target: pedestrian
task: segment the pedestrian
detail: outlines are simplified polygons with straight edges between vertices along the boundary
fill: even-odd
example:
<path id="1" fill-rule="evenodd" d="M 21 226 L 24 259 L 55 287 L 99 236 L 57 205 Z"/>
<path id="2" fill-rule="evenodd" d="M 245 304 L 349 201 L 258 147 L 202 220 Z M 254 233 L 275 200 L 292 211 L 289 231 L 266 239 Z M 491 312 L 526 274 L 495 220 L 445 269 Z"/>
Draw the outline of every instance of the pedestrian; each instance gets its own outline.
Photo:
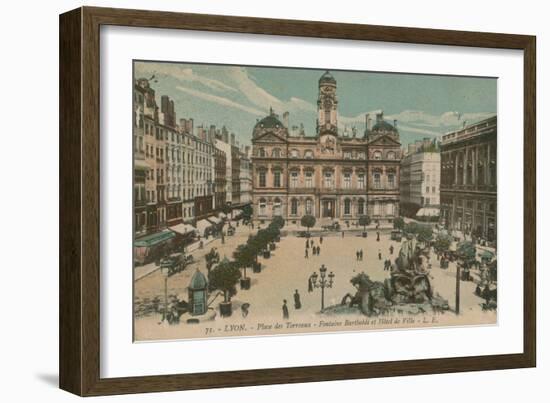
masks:
<path id="1" fill-rule="evenodd" d="M 394 249 L 393 245 L 390 245 L 389 249 L 390 253 L 390 255 L 393 255 Z"/>
<path id="2" fill-rule="evenodd" d="M 359 254 L 359 260 L 362 261 L 363 261 L 363 251 L 364 250 L 360 249 Z"/>
<path id="3" fill-rule="evenodd" d="M 301 309 L 301 304 L 300 295 L 297 289 L 296 288 L 294 295 L 294 306 L 296 310 Z"/>
<path id="4" fill-rule="evenodd" d="M 380 234 L 377 230 L 377 236 L 376 241 L 379 242 L 380 240 Z"/>
<path id="5" fill-rule="evenodd" d="M 308 280 L 308 293 L 314 292 L 313 291 L 313 282 L 311 277 L 309 277 Z"/>
<path id="6" fill-rule="evenodd" d="M 359 261 L 359 252 L 357 249 L 356 254 L 356 261 Z"/>
<path id="7" fill-rule="evenodd" d="M 321 245 L 323 242 L 323 238 L 324 237 L 320 236 L 320 241 L 319 239 Z"/>
<path id="8" fill-rule="evenodd" d="M 342 231 L 342 238 L 344 238 L 344 231 Z"/>
<path id="9" fill-rule="evenodd" d="M 378 256 L 379 260 L 382 260 L 382 255 L 380 250 L 378 250 Z"/>
<path id="10" fill-rule="evenodd" d="M 305 250 L 305 258 L 308 259 L 309 258 L 308 253 L 309 249 L 307 247 Z"/>
<path id="11" fill-rule="evenodd" d="M 317 246 L 317 255 L 321 255 L 320 254 L 321 249 L 320 246 Z"/>
<path id="12" fill-rule="evenodd" d="M 306 249 L 309 248 L 309 240 L 306 240 Z"/>
<path id="13" fill-rule="evenodd" d="M 289 319 L 289 313 L 287 305 L 287 301 L 285 298 L 283 301 L 282 311 L 283 313 L 283 319 Z"/>

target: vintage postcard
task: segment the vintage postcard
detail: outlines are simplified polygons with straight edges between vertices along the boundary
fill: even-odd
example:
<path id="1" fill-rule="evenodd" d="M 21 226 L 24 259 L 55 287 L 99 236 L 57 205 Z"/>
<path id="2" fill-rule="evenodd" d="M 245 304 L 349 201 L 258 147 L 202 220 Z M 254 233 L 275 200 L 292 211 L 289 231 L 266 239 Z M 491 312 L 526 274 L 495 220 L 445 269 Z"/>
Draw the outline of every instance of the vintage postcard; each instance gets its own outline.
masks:
<path id="1" fill-rule="evenodd" d="M 406 328 L 497 324 L 497 78 L 204 64 L 135 60 L 133 67 L 133 236 L 134 340 L 139 341 L 353 331 Z"/>

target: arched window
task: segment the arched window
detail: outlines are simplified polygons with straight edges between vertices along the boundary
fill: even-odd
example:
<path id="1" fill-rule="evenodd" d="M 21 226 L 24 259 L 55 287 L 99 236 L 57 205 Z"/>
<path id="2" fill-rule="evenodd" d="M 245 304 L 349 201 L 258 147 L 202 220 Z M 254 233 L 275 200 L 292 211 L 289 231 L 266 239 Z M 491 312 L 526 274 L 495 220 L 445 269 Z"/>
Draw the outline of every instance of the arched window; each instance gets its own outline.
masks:
<path id="1" fill-rule="evenodd" d="M 278 158 L 281 157 L 281 150 L 278 148 L 274 148 L 272 151 L 272 157 Z"/>
<path id="2" fill-rule="evenodd" d="M 306 159 L 310 159 L 313 158 L 313 151 L 311 150 L 306 150 L 304 154 L 304 156 Z"/>
<path id="3" fill-rule="evenodd" d="M 265 157 L 266 155 L 265 149 L 264 148 L 260 148 L 258 151 L 258 155 L 261 157 Z"/>
<path id="4" fill-rule="evenodd" d="M 298 158 L 299 156 L 299 151 L 296 149 L 292 149 L 290 153 L 290 156 L 293 158 Z"/>
<path id="5" fill-rule="evenodd" d="M 266 214 L 266 199 L 263 198 L 259 200 L 259 215 L 261 216 L 265 216 Z"/>
<path id="6" fill-rule="evenodd" d="M 396 157 L 396 155 L 394 151 L 389 151 L 387 154 L 387 159 L 394 160 Z"/>
<path id="7" fill-rule="evenodd" d="M 291 201 L 291 215 L 297 215 L 298 213 L 298 200 L 295 198 L 294 197 Z"/>
<path id="8" fill-rule="evenodd" d="M 377 170 L 373 172 L 373 185 L 375 189 L 377 189 L 381 187 L 381 172 Z"/>
<path id="9" fill-rule="evenodd" d="M 373 159 L 376 160 L 381 160 L 382 158 L 382 153 L 379 151 L 375 151 L 373 154 Z"/>
<path id="10" fill-rule="evenodd" d="M 344 215 L 350 215 L 351 213 L 351 200 L 349 199 L 345 199 L 344 202 Z"/>

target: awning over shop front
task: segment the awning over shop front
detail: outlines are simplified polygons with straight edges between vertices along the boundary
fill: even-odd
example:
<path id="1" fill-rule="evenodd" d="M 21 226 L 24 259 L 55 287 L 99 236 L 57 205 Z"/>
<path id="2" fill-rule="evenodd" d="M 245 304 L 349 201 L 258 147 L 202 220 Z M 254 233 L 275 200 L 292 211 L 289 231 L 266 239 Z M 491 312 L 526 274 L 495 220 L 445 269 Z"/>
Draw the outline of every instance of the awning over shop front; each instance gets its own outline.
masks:
<path id="1" fill-rule="evenodd" d="M 138 239 L 134 241 L 134 247 L 150 247 L 158 245 L 171 239 L 175 237 L 175 233 L 169 230 L 165 230 L 154 234 L 147 235 Z"/>
<path id="2" fill-rule="evenodd" d="M 435 217 L 440 215 L 440 213 L 439 208 L 435 207 L 423 207 L 418 210 L 418 211 L 416 215 L 418 217 Z"/>
<path id="3" fill-rule="evenodd" d="M 213 217 L 208 217 L 207 220 L 213 224 L 218 224 L 222 222 L 223 221 L 219 218 L 215 216 L 211 216 Z"/>
<path id="4" fill-rule="evenodd" d="M 195 229 L 192 225 L 188 224 L 181 223 L 174 226 L 169 227 L 169 231 L 170 230 L 180 235 L 185 235 L 190 234 L 195 232 Z"/>
<path id="5" fill-rule="evenodd" d="M 211 227 L 213 225 L 208 220 L 204 219 L 200 220 L 196 223 L 196 228 L 199 232 L 202 236 L 203 235 L 207 228 Z"/>

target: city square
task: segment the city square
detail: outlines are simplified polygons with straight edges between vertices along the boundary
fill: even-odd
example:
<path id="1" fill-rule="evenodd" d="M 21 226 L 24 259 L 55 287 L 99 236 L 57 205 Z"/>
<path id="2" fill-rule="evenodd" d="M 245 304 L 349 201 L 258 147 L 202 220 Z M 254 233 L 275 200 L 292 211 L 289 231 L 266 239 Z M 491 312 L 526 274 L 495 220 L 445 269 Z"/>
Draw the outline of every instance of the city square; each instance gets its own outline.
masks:
<path id="1" fill-rule="evenodd" d="M 365 72 L 289 69 L 217 66 L 137 61 L 134 91 L 134 335 L 135 341 L 429 327 L 489 325 L 497 324 L 497 202 L 495 80 L 461 77 L 399 76 Z M 183 88 L 174 72 L 182 69 L 248 83 L 248 88 L 259 93 L 284 90 L 293 102 L 286 103 L 271 95 L 237 114 L 234 99 L 213 106 L 211 93 L 204 104 L 182 99 L 172 88 Z M 450 96 L 456 87 L 476 95 L 477 109 L 489 105 L 489 110 L 472 113 L 441 111 L 439 117 L 423 112 L 395 109 L 402 94 L 389 90 L 397 80 L 404 86 L 422 81 L 424 91 L 441 88 L 457 108 L 471 108 L 475 101 Z M 428 106 L 434 112 L 445 98 L 436 90 Z M 375 83 L 380 89 L 365 97 L 350 88 L 360 87 L 366 90 Z M 244 102 L 252 101 L 248 94 L 235 87 L 234 92 Z M 215 124 L 203 123 L 214 118 Z"/>
<path id="2" fill-rule="evenodd" d="M 374 280 L 381 281 L 389 277 L 389 272 L 384 270 L 383 263 L 385 259 L 395 258 L 399 250 L 400 242 L 390 240 L 390 228 L 380 228 L 380 241 L 376 240 L 376 229 L 373 225 L 368 231 L 367 237 L 363 238 L 360 231 L 355 230 L 340 232 L 317 232 L 324 235 L 322 245 L 319 236 L 311 236 L 315 245 L 321 248 L 320 254 L 304 257 L 306 239 L 293 235 L 283 236 L 269 259 L 260 258 L 263 271 L 254 274 L 250 268 L 246 275 L 251 278 L 251 286 L 249 290 L 237 288 L 237 294 L 232 297 L 233 313 L 230 317 L 221 317 L 217 305 L 219 298 L 212 301 L 210 309 L 217 314 L 208 321 L 190 324 L 183 320 L 171 325 L 162 320 L 162 302 L 158 312 L 137 318 L 135 322 L 136 337 L 141 340 L 198 337 L 226 337 L 232 335 L 280 334 L 313 331 L 335 331 L 330 325 L 331 321 L 361 320 L 366 317 L 359 312 L 340 315 L 327 315 L 321 311 L 321 292 L 318 288 L 308 293 L 308 278 L 324 264 L 334 275 L 334 284 L 325 290 L 325 307 L 339 306 L 344 295 L 356 292 L 349 279 L 363 271 Z M 433 252 L 430 257 L 431 268 L 429 273 L 434 290 L 449 302 L 449 310 L 439 314 L 415 315 L 414 320 L 398 325 L 387 325 L 379 317 L 367 327 L 363 322 L 356 326 L 349 326 L 348 330 L 363 330 L 402 327 L 465 325 L 495 323 L 496 311 L 481 312 L 480 306 L 485 301 L 475 294 L 476 281 L 461 281 L 460 295 L 461 315 L 455 315 L 456 264 L 451 262 L 446 270 L 441 268 Z M 239 225 L 234 236 L 226 237 L 223 245 L 220 238 L 213 240 L 202 249 L 193 252 L 196 263 L 182 272 L 170 277 L 168 281 L 168 294 L 187 299 L 187 288 L 195 271 L 207 272 L 204 256 L 210 248 L 216 247 L 222 258 L 231 256 L 235 248 L 256 231 L 247 226 Z M 135 282 L 135 298 L 142 299 L 146 298 L 164 300 L 164 273 L 159 269 Z M 297 289 L 300 295 L 301 308 L 295 310 L 293 296 Z M 289 319 L 283 319 L 282 306 L 286 298 L 289 310 Z M 240 307 L 244 304 L 249 304 L 248 315 L 244 319 Z M 364 252 L 363 261 L 357 261 L 356 252 L 362 248 Z M 279 322 L 283 327 L 276 330 L 272 327 Z M 394 254 L 390 256 L 389 247 L 394 246 Z M 382 255 L 382 261 L 378 256 L 378 250 Z"/>

